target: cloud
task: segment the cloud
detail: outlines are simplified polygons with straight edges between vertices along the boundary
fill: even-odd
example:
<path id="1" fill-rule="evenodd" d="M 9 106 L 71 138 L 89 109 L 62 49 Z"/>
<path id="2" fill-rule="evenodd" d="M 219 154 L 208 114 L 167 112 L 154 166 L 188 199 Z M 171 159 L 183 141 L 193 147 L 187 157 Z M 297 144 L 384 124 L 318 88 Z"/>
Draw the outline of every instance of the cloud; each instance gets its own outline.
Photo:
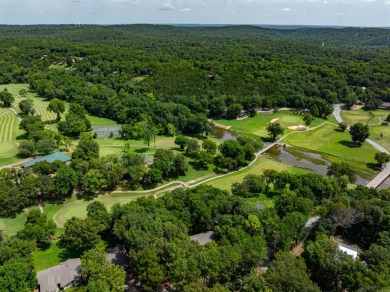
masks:
<path id="1" fill-rule="evenodd" d="M 190 12 L 191 10 L 191 8 L 184 8 L 179 10 L 181 12 Z"/>
<path id="2" fill-rule="evenodd" d="M 282 11 L 285 12 L 289 12 L 292 10 L 289 8 L 283 8 Z"/>
<path id="3" fill-rule="evenodd" d="M 167 2 L 163 3 L 162 7 L 161 7 L 157 10 L 162 11 L 170 11 L 175 10 L 175 9 L 171 1 L 165 1 Z"/>
<path id="4" fill-rule="evenodd" d="M 388 1 L 383 4 L 390 5 L 390 1 Z"/>

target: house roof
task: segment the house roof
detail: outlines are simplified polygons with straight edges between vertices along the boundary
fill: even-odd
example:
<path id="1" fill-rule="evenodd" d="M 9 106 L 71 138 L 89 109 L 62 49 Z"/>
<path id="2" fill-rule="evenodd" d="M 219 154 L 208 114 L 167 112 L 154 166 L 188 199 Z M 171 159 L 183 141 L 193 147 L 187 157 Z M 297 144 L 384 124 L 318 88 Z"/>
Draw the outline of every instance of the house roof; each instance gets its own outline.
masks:
<path id="1" fill-rule="evenodd" d="M 71 160 L 71 158 L 63 153 L 61 152 L 55 152 L 55 153 L 37 158 L 22 164 L 22 167 L 27 168 L 25 167 L 30 167 L 37 163 L 42 161 L 53 162 L 57 160 L 64 162 L 67 162 Z"/>
<path id="2" fill-rule="evenodd" d="M 192 240 L 197 241 L 200 245 L 204 245 L 208 243 L 209 242 L 213 241 L 213 237 L 214 233 L 213 231 L 209 231 L 207 232 L 206 232 L 194 235 L 190 237 L 191 239 Z"/>
<path id="3" fill-rule="evenodd" d="M 351 256 L 355 260 L 357 258 L 358 254 L 358 250 L 356 248 L 340 243 L 338 243 L 337 246 L 339 250 Z"/>
<path id="4" fill-rule="evenodd" d="M 37 278 L 40 292 L 56 292 L 59 286 L 62 287 L 66 286 L 76 280 L 77 281 L 81 275 L 81 262 L 79 257 L 75 259 L 70 259 L 61 264 L 39 272 L 37 274 Z"/>
<path id="5" fill-rule="evenodd" d="M 382 105 L 382 107 L 390 108 L 390 102 L 383 102 Z"/>

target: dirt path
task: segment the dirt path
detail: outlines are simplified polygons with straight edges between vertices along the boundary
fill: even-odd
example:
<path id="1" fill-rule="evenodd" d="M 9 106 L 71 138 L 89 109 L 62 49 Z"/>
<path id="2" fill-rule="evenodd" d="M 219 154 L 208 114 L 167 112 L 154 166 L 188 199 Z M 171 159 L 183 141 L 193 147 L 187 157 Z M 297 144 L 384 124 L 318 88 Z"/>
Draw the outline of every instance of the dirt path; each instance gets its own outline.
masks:
<path id="1" fill-rule="evenodd" d="M 15 167 L 20 165 L 26 162 L 33 160 L 33 158 L 29 158 L 22 160 L 18 162 L 11 164 L 0 167 L 0 169 L 9 168 Z"/>
<path id="2" fill-rule="evenodd" d="M 226 126 L 222 124 L 218 123 L 211 119 L 207 120 L 215 125 L 214 126 L 218 128 L 222 128 L 227 130 L 231 128 L 231 126 Z"/>
<path id="3" fill-rule="evenodd" d="M 19 120 L 20 122 L 22 120 L 17 112 L 11 107 L 10 110 L 14 112 Z"/>

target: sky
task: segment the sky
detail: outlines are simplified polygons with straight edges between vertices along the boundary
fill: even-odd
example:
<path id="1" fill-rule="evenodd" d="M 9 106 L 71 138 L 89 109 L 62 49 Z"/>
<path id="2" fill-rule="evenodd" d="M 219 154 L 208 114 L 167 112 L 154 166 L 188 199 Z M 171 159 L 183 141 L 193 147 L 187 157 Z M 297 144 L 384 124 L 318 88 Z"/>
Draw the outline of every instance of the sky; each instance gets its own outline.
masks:
<path id="1" fill-rule="evenodd" d="M 131 24 L 136 23 L 181 24 L 261 24 L 284 25 L 317 25 L 390 27 L 390 0 L 0 0 L 0 24 L 7 24 Z"/>

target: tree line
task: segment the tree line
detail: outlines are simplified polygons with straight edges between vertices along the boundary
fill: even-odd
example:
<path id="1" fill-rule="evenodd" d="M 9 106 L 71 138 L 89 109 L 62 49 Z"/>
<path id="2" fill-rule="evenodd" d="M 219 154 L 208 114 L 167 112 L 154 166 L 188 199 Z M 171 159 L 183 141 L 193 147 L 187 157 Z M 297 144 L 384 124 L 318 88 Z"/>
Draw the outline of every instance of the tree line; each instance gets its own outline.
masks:
<path id="1" fill-rule="evenodd" d="M 172 286 L 181 291 L 334 291 L 356 290 L 376 291 L 389 286 L 388 273 L 390 266 L 387 255 L 390 247 L 388 243 L 389 211 L 388 190 L 377 191 L 363 187 L 352 189 L 339 185 L 335 179 L 313 174 L 298 175 L 266 169 L 263 175 L 247 175 L 243 182 L 233 184 L 231 193 L 208 186 L 200 186 L 193 189 L 180 188 L 156 200 L 152 198 L 143 198 L 125 205 L 115 205 L 110 212 L 98 201 L 88 207 L 87 219 L 71 218 L 65 225 L 65 233 L 61 240 L 70 251 L 82 254 L 94 248 L 103 239 L 109 238 L 112 243 L 124 245 L 128 251 L 130 263 L 127 271 L 145 291 L 154 291 L 165 285 Z M 319 225 L 309 237 L 302 257 L 297 258 L 289 252 L 303 237 L 307 220 L 316 214 L 321 215 Z M 329 236 L 338 236 L 362 249 L 356 261 L 339 250 Z M 245 199 L 263 194 L 274 200 L 275 208 L 259 208 Z M 190 239 L 190 235 L 213 230 L 213 240 L 204 246 Z M 262 266 L 268 257 L 271 261 L 265 275 L 260 275 L 255 271 Z M 101 211 L 92 214 L 92 209 Z"/>

